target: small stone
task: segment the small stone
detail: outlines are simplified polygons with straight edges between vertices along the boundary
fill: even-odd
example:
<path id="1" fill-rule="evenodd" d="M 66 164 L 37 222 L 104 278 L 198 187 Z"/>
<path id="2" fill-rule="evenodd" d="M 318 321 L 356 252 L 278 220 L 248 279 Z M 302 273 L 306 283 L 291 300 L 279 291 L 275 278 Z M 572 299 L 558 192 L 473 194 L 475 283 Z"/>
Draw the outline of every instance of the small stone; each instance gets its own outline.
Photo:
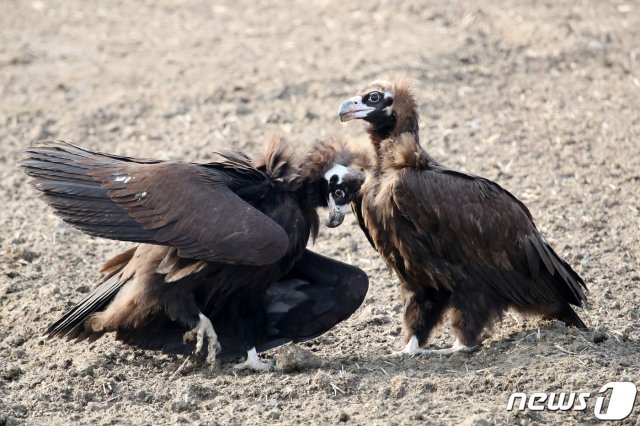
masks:
<path id="1" fill-rule="evenodd" d="M 18 367 L 10 367 L 0 373 L 0 377 L 5 380 L 8 381 L 12 381 L 17 380 L 22 373 L 22 370 Z"/>
<path id="2" fill-rule="evenodd" d="M 77 369 L 77 373 L 82 376 L 87 376 L 94 377 L 95 373 L 94 367 L 91 365 L 84 365 L 86 366 L 81 366 Z"/>
<path id="3" fill-rule="evenodd" d="M 305 117 L 307 119 L 310 121 L 316 120 L 318 117 L 318 115 L 314 112 L 313 111 L 308 109 L 306 112 Z"/>
<path id="4" fill-rule="evenodd" d="M 80 293 L 84 293 L 82 294 L 88 293 L 91 289 L 89 286 L 85 285 L 80 285 L 82 286 L 78 286 L 75 290 Z"/>
<path id="5" fill-rule="evenodd" d="M 349 416 L 346 412 L 342 411 L 339 413 L 338 420 L 340 422 L 346 422 L 348 421 L 350 417 Z"/>
<path id="6" fill-rule="evenodd" d="M 16 246 L 12 246 L 5 250 L 4 259 L 8 262 L 13 262 L 24 261 L 30 263 L 40 255 L 33 251 L 23 247 Z"/>
<path id="7" fill-rule="evenodd" d="M 488 420 L 480 415 L 474 415 L 465 419 L 461 424 L 461 426 L 488 426 L 492 424 L 493 423 Z"/>
<path id="8" fill-rule="evenodd" d="M 176 400 L 178 401 L 174 401 L 170 402 L 169 407 L 173 412 L 178 412 L 176 413 L 187 411 L 191 405 L 183 400 Z"/>
<path id="9" fill-rule="evenodd" d="M 252 112 L 251 108 L 246 105 L 242 104 L 237 107 L 236 112 L 237 115 L 247 115 L 251 113 Z"/>
<path id="10" fill-rule="evenodd" d="M 20 359 L 24 358 L 24 357 L 26 353 L 23 349 L 13 349 L 11 353 L 14 358 Z"/>
<path id="11" fill-rule="evenodd" d="M 135 394 L 135 399 L 140 402 L 148 403 L 152 403 L 153 399 L 152 395 L 147 392 L 143 390 L 141 390 Z"/>
<path id="12" fill-rule="evenodd" d="M 593 338 L 593 342 L 597 344 L 599 344 L 607 340 L 608 337 L 607 337 L 605 333 L 601 331 L 598 331 L 594 333 Z"/>
<path id="13" fill-rule="evenodd" d="M 272 420 L 276 420 L 280 419 L 281 415 L 281 413 L 277 411 L 273 411 L 268 414 L 268 418 Z"/>
<path id="14" fill-rule="evenodd" d="M 21 418 L 27 417 L 28 413 L 28 409 L 26 405 L 22 404 L 17 404 L 12 407 L 12 411 L 19 417 L 23 417 Z"/>

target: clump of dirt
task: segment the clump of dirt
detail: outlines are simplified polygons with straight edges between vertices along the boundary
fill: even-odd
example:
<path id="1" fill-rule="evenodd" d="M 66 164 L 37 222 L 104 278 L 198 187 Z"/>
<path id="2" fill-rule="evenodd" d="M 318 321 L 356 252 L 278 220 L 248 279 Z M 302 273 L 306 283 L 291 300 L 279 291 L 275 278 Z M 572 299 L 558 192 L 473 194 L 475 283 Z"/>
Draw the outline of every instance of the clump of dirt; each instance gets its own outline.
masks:
<path id="1" fill-rule="evenodd" d="M 275 355 L 275 370 L 280 372 L 287 373 L 297 371 L 301 371 L 320 368 L 324 365 L 324 360 L 318 356 L 307 350 L 301 348 L 294 344 L 289 344 L 277 349 Z"/>

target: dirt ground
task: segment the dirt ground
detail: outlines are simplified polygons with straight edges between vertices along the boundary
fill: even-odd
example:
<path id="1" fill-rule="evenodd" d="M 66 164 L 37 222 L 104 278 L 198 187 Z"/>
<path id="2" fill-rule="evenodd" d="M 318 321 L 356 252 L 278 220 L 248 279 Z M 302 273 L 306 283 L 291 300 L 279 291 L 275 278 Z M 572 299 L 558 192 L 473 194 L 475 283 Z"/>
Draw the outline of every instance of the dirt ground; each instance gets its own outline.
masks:
<path id="1" fill-rule="evenodd" d="M 0 363 L 0 424 L 261 424 L 312 424 L 505 423 L 595 423 L 592 397 L 585 412 L 526 411 L 513 414 L 504 409 L 511 392 L 596 392 L 607 382 L 625 380 L 640 384 L 640 271 L 640 3 L 627 0 L 445 1 L 322 1 L 273 4 L 265 1 L 128 1 L 5 0 L 0 3 Z M 476 353 L 397 360 L 388 355 L 400 347 L 401 309 L 396 281 L 349 216 L 340 229 L 324 229 L 312 249 L 362 267 L 370 277 L 370 291 L 362 307 L 347 321 L 303 347 L 324 359 L 324 367 L 295 373 L 235 373 L 228 364 L 213 372 L 192 357 L 176 375 L 185 358 L 129 349 L 108 336 L 90 345 L 44 340 L 42 329 L 83 296 L 98 279 L 97 265 L 129 244 L 89 238 L 62 223 L 37 197 L 15 165 L 25 147 L 44 138 L 64 139 L 91 149 L 134 156 L 208 161 L 214 148 L 231 147 L 257 153 L 271 133 L 280 132 L 297 147 L 336 134 L 358 137 L 363 132 L 360 123 L 339 124 L 336 107 L 370 80 L 399 74 L 413 78 L 420 105 L 423 146 L 448 165 L 494 179 L 526 202 L 543 233 L 584 278 L 590 288 L 590 309 L 578 311 L 591 329 L 582 333 L 558 323 L 508 313 Z M 446 325 L 431 340 L 443 348 L 452 342 Z M 638 425 L 640 410 L 637 406 L 625 423 Z M 264 355 L 273 360 L 277 350 Z"/>

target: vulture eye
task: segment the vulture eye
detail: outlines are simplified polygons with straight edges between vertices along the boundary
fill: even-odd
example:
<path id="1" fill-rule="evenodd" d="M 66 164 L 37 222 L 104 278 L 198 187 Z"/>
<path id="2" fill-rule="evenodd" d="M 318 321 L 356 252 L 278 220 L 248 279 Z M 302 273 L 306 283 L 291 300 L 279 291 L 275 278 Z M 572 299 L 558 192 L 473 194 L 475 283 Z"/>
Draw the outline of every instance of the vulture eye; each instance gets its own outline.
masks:
<path id="1" fill-rule="evenodd" d="M 343 190 L 339 189 L 336 189 L 334 193 L 337 198 L 341 198 L 345 196 L 345 192 Z"/>
<path id="2" fill-rule="evenodd" d="M 369 100 L 371 103 L 375 103 L 379 102 L 381 98 L 381 94 L 378 92 L 371 92 L 369 95 Z"/>

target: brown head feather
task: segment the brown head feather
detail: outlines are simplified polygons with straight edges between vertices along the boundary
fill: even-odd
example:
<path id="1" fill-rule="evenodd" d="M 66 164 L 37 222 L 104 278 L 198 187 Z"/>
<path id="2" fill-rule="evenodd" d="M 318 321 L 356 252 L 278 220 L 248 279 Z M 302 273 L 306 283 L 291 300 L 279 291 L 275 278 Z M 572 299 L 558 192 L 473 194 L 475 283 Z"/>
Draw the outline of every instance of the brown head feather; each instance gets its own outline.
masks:
<path id="1" fill-rule="evenodd" d="M 371 153 L 367 152 L 367 148 L 360 144 L 356 144 L 339 137 L 332 137 L 329 140 L 318 142 L 309 147 L 300 167 L 301 168 L 300 179 L 311 182 L 322 178 L 327 171 L 336 164 L 340 164 L 349 167 L 356 167 L 365 169 L 369 167 L 371 163 Z"/>
<path id="2" fill-rule="evenodd" d="M 300 170 L 298 166 L 299 162 L 296 155 L 290 148 L 286 146 L 286 142 L 278 135 L 273 135 L 268 142 L 264 155 L 255 159 L 253 163 L 256 169 L 263 171 L 271 178 L 282 182 L 289 186 L 294 186 L 290 189 L 295 190 L 298 185 L 298 178 L 300 174 Z"/>
<path id="3" fill-rule="evenodd" d="M 417 143 L 419 142 L 418 106 L 409 80 L 404 77 L 397 77 L 392 80 L 392 91 L 394 99 L 392 107 L 397 119 L 396 126 L 394 130 L 394 135 L 398 135 L 405 132 L 409 132 L 413 134 Z"/>

